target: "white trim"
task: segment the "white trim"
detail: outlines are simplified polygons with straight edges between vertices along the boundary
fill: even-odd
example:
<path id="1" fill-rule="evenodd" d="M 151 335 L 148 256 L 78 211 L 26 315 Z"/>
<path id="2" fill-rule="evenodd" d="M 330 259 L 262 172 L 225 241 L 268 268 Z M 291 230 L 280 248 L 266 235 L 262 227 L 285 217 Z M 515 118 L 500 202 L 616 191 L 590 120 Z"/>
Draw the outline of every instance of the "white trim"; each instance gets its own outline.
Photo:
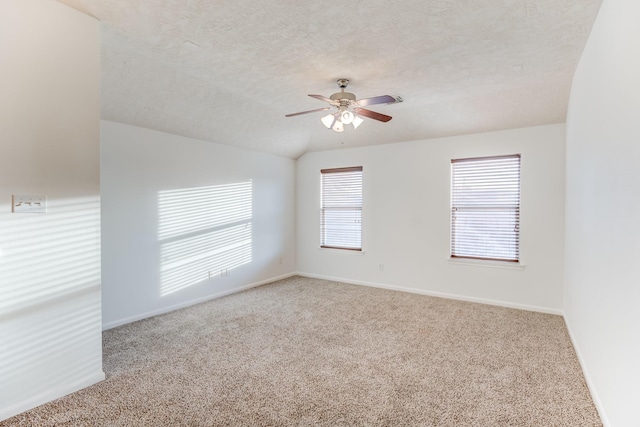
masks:
<path id="1" fill-rule="evenodd" d="M 317 249 L 321 252 L 326 253 L 340 254 L 345 255 L 351 255 L 362 256 L 366 253 L 365 252 L 361 250 L 360 251 L 347 249 L 330 248 L 326 248 L 320 247 Z"/>
<path id="2" fill-rule="evenodd" d="M 129 317 L 102 324 L 103 331 L 109 329 L 136 321 L 173 311 L 182 308 L 225 296 L 239 292 L 265 284 L 284 279 L 294 276 L 297 273 L 289 273 L 284 275 L 279 276 L 252 283 L 239 287 L 194 299 L 170 306 Z"/>
<path id="3" fill-rule="evenodd" d="M 450 299 L 477 303 L 523 310 L 543 313 L 563 316 L 564 314 L 562 310 L 516 303 L 512 303 L 504 301 L 494 300 L 475 297 L 470 297 L 461 295 L 439 292 L 425 290 L 413 288 L 390 285 L 334 277 L 301 272 L 297 272 L 296 275 L 305 277 L 321 279 L 346 283 L 398 291 Z"/>
<path id="4" fill-rule="evenodd" d="M 54 400 L 65 396 L 102 381 L 105 379 L 105 375 L 103 371 L 100 371 L 80 381 L 63 385 L 30 398 L 17 403 L 5 408 L 0 408 L 0 421 L 2 421 L 26 411 Z"/>
<path id="5" fill-rule="evenodd" d="M 499 261 L 493 260 L 474 260 L 474 259 L 459 257 L 461 258 L 455 258 L 449 257 L 447 262 L 453 265 L 461 265 L 479 267 L 502 269 L 515 270 L 525 270 L 525 265 L 518 262 Z"/>
<path id="6" fill-rule="evenodd" d="M 574 335 L 567 317 L 565 315 L 565 324 L 571 341 L 584 376 L 585 380 L 593 401 L 604 427 L 610 427 L 611 425 L 608 420 L 601 400 L 598 394 L 595 386 L 588 372 L 586 364 Z"/>

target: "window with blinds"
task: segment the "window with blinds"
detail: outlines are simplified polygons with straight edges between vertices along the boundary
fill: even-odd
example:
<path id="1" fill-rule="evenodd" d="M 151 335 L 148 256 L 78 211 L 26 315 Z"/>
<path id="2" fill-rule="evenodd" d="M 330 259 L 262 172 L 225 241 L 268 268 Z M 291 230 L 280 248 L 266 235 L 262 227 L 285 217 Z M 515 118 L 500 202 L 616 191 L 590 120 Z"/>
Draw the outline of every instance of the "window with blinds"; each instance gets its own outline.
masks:
<path id="1" fill-rule="evenodd" d="M 456 257 L 519 262 L 520 172 L 520 154 L 506 156 L 460 159 L 452 160 L 451 234 L 451 257 Z"/>
<path id="2" fill-rule="evenodd" d="M 326 169 L 321 170 L 321 224 L 320 228 L 321 234 L 321 247 L 347 250 L 362 251 L 362 238 L 362 167 L 346 167 L 348 168 Z"/>

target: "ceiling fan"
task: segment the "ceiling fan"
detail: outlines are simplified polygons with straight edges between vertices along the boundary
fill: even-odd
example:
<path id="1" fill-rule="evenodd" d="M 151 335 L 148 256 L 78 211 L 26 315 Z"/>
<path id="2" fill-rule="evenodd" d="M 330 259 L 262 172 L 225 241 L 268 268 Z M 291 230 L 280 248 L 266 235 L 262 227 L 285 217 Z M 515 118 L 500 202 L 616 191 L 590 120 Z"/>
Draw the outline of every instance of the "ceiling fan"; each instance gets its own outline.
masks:
<path id="1" fill-rule="evenodd" d="M 310 94 L 309 96 L 329 103 L 332 107 L 327 107 L 295 113 L 287 114 L 286 117 L 291 117 L 321 111 L 331 110 L 334 106 L 337 111 L 321 118 L 322 123 L 329 129 L 339 132 L 344 132 L 344 125 L 352 124 L 356 128 L 364 121 L 360 116 L 384 122 L 390 121 L 393 117 L 366 109 L 361 107 L 379 104 L 391 104 L 403 102 L 403 99 L 399 96 L 382 95 L 358 100 L 353 93 L 345 92 L 345 88 L 349 85 L 349 79 L 338 79 L 337 83 L 341 91 L 333 94 L 328 98 L 324 96 Z"/>

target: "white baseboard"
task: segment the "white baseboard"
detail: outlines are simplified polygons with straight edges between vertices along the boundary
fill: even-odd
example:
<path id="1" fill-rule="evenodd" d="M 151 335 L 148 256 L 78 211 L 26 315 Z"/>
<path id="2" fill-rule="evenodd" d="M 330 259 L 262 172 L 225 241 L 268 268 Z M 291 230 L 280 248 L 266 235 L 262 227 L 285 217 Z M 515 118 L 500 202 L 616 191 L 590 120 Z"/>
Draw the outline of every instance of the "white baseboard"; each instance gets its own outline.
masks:
<path id="1" fill-rule="evenodd" d="M 480 298 L 440 292 L 390 285 L 333 277 L 301 272 L 297 272 L 296 275 L 305 277 L 321 279 L 340 282 L 357 285 L 386 289 L 430 296 L 450 299 L 477 303 L 519 309 L 529 311 L 558 315 L 563 316 L 564 312 L 562 310 L 516 303 L 512 303 L 503 301 Z"/>
<path id="2" fill-rule="evenodd" d="M 2 421 L 26 411 L 49 402 L 80 390 L 104 380 L 105 376 L 104 372 L 100 371 L 80 381 L 74 383 L 62 385 L 46 392 L 5 408 L 0 408 L 0 421 Z"/>
<path id="3" fill-rule="evenodd" d="M 159 309 L 143 313 L 133 316 L 105 323 L 102 324 L 102 329 L 106 330 L 136 321 L 173 311 L 182 308 L 225 296 L 269 283 L 287 278 L 296 275 L 296 273 L 289 273 L 284 275 L 278 276 L 238 287 L 202 297 Z"/>
<path id="4" fill-rule="evenodd" d="M 576 340 L 570 324 L 569 320 L 565 315 L 565 323 L 572 343 L 582 370 L 588 388 L 599 415 L 604 427 L 610 427 L 610 425 L 600 398 L 594 385 L 586 365 L 579 346 Z"/>

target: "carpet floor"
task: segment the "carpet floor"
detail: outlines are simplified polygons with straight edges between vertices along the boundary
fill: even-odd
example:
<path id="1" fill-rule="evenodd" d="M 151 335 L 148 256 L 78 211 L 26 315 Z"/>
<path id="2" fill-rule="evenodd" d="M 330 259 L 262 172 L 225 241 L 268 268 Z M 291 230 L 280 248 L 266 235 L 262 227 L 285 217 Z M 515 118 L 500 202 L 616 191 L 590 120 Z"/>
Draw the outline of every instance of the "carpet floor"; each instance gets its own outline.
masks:
<path id="1" fill-rule="evenodd" d="M 558 316 L 299 277 L 294 277 L 103 332 L 105 381 L 2 422 L 2 426 L 487 426 L 601 426 L 562 317 Z"/>

